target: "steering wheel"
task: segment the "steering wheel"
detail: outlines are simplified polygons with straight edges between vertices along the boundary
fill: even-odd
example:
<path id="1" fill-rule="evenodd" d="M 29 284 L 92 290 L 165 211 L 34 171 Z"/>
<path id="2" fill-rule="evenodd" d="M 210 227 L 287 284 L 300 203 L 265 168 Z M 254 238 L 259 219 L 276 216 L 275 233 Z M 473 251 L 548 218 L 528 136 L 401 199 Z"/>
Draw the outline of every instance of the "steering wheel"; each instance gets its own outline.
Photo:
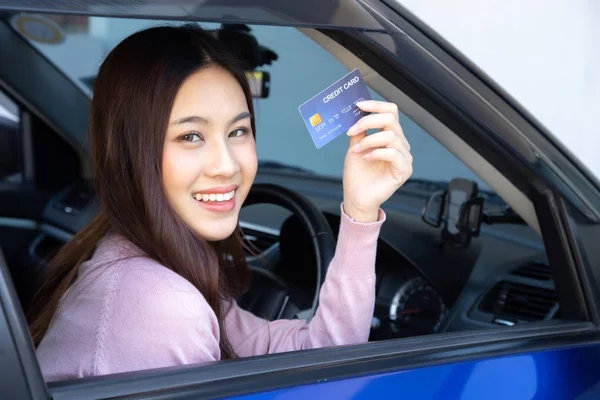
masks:
<path id="1" fill-rule="evenodd" d="M 300 222 L 310 237 L 315 258 L 316 274 L 316 286 L 311 308 L 307 310 L 294 309 L 294 303 L 288 285 L 281 279 L 273 273 L 269 266 L 258 260 L 249 261 L 249 265 L 252 270 L 252 284 L 248 293 L 242 296 L 241 303 L 250 311 L 271 320 L 288 317 L 310 319 L 316 311 L 318 304 L 319 291 L 325 279 L 328 266 L 334 255 L 335 249 L 335 240 L 330 225 L 322 213 L 309 199 L 294 191 L 274 184 L 253 184 L 243 207 L 258 204 L 271 204 L 280 206 L 290 211 Z"/>

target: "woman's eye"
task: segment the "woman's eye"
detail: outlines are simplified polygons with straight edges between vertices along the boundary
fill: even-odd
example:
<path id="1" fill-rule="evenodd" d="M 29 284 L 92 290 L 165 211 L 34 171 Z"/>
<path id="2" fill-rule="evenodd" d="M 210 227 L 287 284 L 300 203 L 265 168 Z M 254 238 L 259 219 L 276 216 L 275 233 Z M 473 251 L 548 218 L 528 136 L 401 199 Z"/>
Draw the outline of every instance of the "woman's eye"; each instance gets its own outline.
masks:
<path id="1" fill-rule="evenodd" d="M 182 135 L 180 138 L 181 141 L 188 142 L 196 142 L 202 140 L 202 138 L 200 134 L 198 133 L 189 133 Z"/>
<path id="2" fill-rule="evenodd" d="M 243 136 L 247 134 L 249 130 L 246 128 L 241 128 L 233 131 L 229 134 L 229 137 L 233 137 L 234 138 Z"/>

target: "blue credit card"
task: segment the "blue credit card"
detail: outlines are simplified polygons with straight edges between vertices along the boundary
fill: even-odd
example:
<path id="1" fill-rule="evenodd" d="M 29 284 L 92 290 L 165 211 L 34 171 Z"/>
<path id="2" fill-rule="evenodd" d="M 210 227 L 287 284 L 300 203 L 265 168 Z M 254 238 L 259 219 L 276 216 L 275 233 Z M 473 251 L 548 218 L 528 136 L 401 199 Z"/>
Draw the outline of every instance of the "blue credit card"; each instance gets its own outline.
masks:
<path id="1" fill-rule="evenodd" d="M 354 103 L 371 99 L 368 89 L 359 70 L 355 69 L 351 72 L 328 87 L 306 102 L 299 106 L 299 111 L 316 147 L 320 148 L 345 132 L 361 118 L 368 114 L 359 109 Z"/>

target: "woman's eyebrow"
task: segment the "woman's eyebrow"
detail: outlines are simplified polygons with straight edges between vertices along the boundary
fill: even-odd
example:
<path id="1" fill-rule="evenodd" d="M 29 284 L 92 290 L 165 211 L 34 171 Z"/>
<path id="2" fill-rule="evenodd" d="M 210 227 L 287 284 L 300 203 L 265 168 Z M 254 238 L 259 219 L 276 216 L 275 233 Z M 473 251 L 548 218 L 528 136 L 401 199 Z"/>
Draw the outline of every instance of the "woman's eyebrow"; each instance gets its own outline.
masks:
<path id="1" fill-rule="evenodd" d="M 242 120 L 248 118 L 252 119 L 252 115 L 247 111 L 243 111 L 245 112 L 242 112 L 236 116 L 230 121 L 230 125 Z"/>
<path id="2" fill-rule="evenodd" d="M 176 125 L 190 123 L 198 123 L 208 125 L 212 124 L 210 120 L 204 117 L 193 115 L 195 116 L 187 116 L 174 121 L 169 125 Z M 229 126 L 237 122 L 247 118 L 251 118 L 252 120 L 252 115 L 248 111 L 244 111 L 239 114 L 233 118 L 229 123 Z"/>
<path id="3" fill-rule="evenodd" d="M 174 121 L 169 125 L 176 125 L 190 123 L 194 123 L 207 124 L 205 125 L 211 124 L 209 120 L 203 117 L 199 116 L 188 116 L 181 118 Z"/>

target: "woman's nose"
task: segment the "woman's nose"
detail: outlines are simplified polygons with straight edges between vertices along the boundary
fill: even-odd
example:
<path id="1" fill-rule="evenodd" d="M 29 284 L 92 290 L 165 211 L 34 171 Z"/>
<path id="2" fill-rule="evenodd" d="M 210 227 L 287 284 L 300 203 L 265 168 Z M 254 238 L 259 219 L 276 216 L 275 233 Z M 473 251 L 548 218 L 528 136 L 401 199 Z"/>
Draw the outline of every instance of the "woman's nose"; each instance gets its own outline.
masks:
<path id="1" fill-rule="evenodd" d="M 208 156 L 209 159 L 206 165 L 205 174 L 210 177 L 216 177 L 220 176 L 229 177 L 235 175 L 239 170 L 239 165 L 226 141 L 217 141 L 211 147 Z"/>

